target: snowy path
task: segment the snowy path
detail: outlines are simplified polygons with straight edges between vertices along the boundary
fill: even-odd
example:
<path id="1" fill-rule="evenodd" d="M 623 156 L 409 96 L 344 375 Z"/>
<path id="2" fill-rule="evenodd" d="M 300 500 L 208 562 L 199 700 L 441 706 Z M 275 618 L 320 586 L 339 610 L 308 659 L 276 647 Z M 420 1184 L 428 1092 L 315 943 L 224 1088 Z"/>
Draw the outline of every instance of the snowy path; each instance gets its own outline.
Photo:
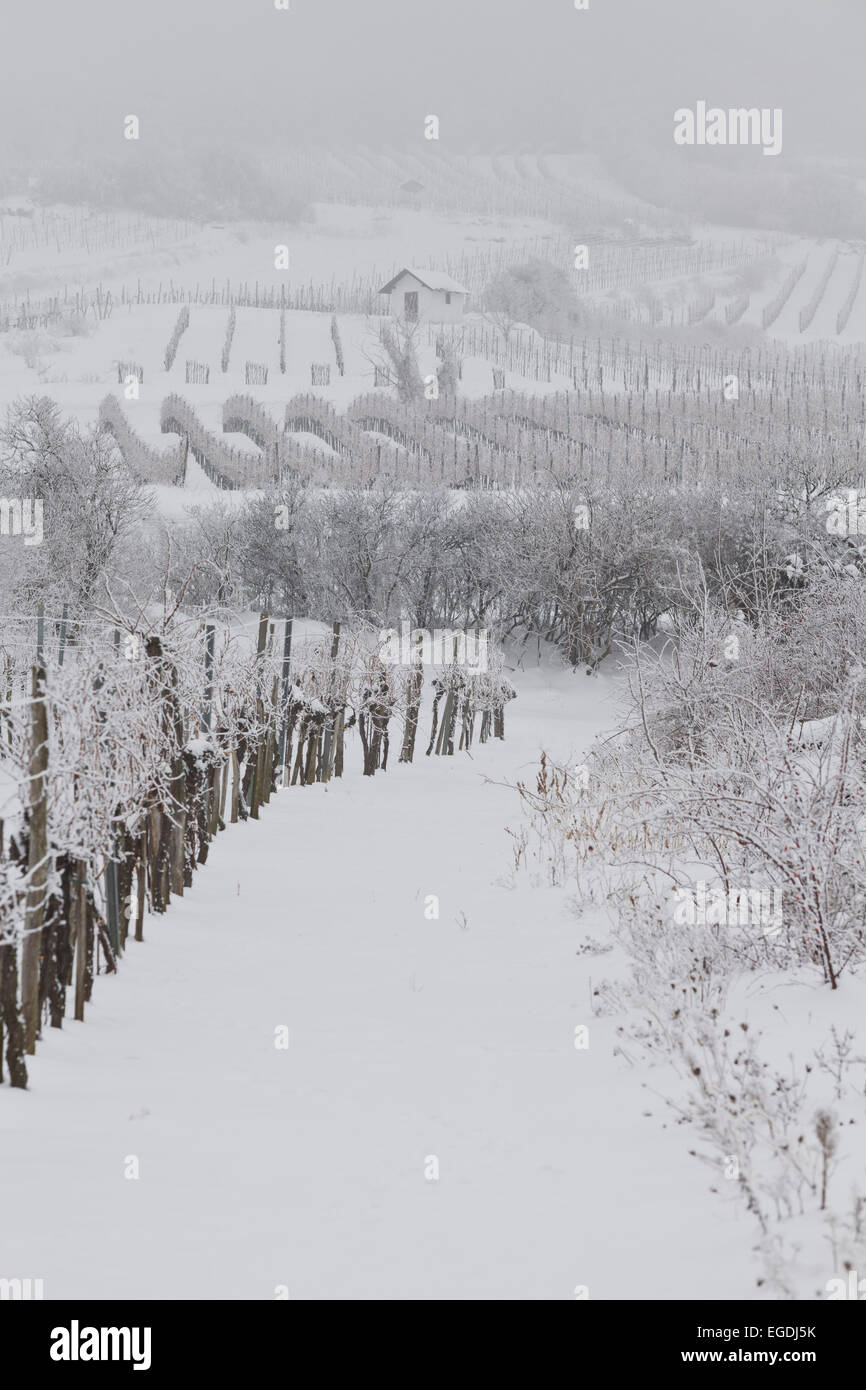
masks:
<path id="1" fill-rule="evenodd" d="M 518 822 L 515 794 L 484 779 L 531 775 L 541 743 L 566 756 L 612 719 L 607 681 L 532 673 L 518 677 L 522 697 L 508 711 L 507 741 L 450 759 L 431 759 L 366 780 L 353 771 L 340 785 L 285 791 L 252 823 L 228 829 L 183 902 L 147 924 L 145 945 L 130 944 L 119 977 L 98 979 L 87 1021 L 49 1034 L 32 1063 L 29 1093 L 0 1089 L 0 1151 L 6 1197 L 0 1229 L 0 1276 L 43 1277 L 48 1297 L 273 1298 L 276 1285 L 287 1285 L 292 1298 L 572 1298 L 579 1284 L 594 1298 L 748 1297 L 755 1292 L 750 1223 L 735 1204 L 709 1194 L 711 1175 L 688 1156 L 691 1134 L 664 1121 L 661 1102 L 641 1087 L 641 1076 L 612 1055 L 615 1021 L 590 1018 L 588 977 L 604 975 L 606 960 L 575 954 L 586 927 L 564 914 L 559 892 L 505 885 L 510 856 L 504 826 Z M 572 1034 L 577 1023 L 590 1023 L 590 1050 L 575 1051 Z M 274 1029 L 285 1023 L 291 1032 L 288 1052 L 274 1049 Z M 426 894 L 440 897 L 440 920 L 424 919 Z M 123 1178 L 129 1155 L 140 1159 L 140 1180 Z M 429 1155 L 439 1158 L 439 1181 L 424 1179 Z"/>

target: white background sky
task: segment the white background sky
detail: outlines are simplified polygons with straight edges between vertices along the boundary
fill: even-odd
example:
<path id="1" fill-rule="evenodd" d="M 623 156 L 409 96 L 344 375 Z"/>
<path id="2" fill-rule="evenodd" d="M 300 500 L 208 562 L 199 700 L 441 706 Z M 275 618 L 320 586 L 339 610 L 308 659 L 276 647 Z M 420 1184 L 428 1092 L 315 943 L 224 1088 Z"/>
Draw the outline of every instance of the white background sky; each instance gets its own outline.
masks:
<path id="1" fill-rule="evenodd" d="M 866 0 L 591 0 L 590 12 L 576 12 L 570 0 L 292 0 L 290 13 L 276 12 L 270 0 L 6 0 L 3 9 L 3 79 L 0 85 L 0 116 L 6 146 L 64 150 L 72 139 L 80 153 L 120 137 L 123 114 L 138 113 L 144 133 L 181 141 L 198 134 L 299 146 L 315 142 L 405 144 L 420 134 L 424 114 L 434 111 L 442 120 L 442 148 L 576 147 L 601 130 L 617 144 L 670 144 L 673 109 L 703 98 L 715 104 L 784 107 L 786 151 L 861 153 L 866 125 Z"/>

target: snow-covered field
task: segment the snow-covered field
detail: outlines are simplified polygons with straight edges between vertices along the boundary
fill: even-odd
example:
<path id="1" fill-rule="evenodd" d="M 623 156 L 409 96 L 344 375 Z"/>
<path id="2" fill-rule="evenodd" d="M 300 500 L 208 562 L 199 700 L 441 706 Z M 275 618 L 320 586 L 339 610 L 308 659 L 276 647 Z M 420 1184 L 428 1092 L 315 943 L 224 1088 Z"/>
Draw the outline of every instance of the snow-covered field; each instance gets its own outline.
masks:
<path id="1" fill-rule="evenodd" d="M 711 1194 L 708 1174 L 688 1155 L 693 1136 L 671 1121 L 658 1094 L 668 1077 L 643 1073 L 617 1054 L 617 1019 L 593 1017 L 590 991 L 611 961 L 580 952 L 587 935 L 605 934 L 602 922 L 573 915 L 567 890 L 541 889 L 510 877 L 506 827 L 517 817 L 517 797 L 505 782 L 531 775 L 543 746 L 568 760 L 609 724 L 617 680 L 535 667 L 513 674 L 520 697 L 508 707 L 506 738 L 461 755 L 278 794 L 259 821 L 229 828 L 183 901 L 146 923 L 144 944 L 130 943 L 119 975 L 98 977 L 86 1022 L 48 1031 L 31 1066 L 29 1091 L 3 1091 L 2 1138 L 5 1180 L 15 1193 L 0 1227 L 0 1269 L 45 1279 L 46 1298 L 272 1298 L 280 1285 L 295 1299 L 573 1299 L 582 1285 L 593 1299 L 758 1297 L 750 1219 L 738 1202 Z M 589 1027 L 589 1048 L 575 1048 L 575 1028 Z M 275 1046 L 281 1027 L 288 1028 L 288 1049 Z"/>
<path id="2" fill-rule="evenodd" d="M 268 387 L 255 389 L 258 398 L 277 401 L 310 388 L 310 364 L 331 363 L 332 384 L 317 390 L 341 409 L 374 382 L 370 351 L 380 306 L 374 291 L 400 266 L 417 264 L 473 270 L 480 287 L 503 264 L 540 255 L 569 268 L 571 252 L 558 229 L 540 219 L 430 215 L 416 210 L 319 204 L 311 209 L 310 220 L 292 227 L 156 225 L 149 245 L 137 222 L 129 233 L 129 249 L 120 259 L 110 248 L 69 260 L 66 249 L 38 236 L 10 247 L 8 263 L 0 265 L 0 303 L 19 306 L 52 295 L 67 310 L 81 291 L 89 295 L 84 327 L 72 336 L 54 325 L 0 334 L 0 392 L 4 398 L 44 388 L 82 419 L 93 419 L 101 396 L 117 387 L 117 362 L 134 360 L 145 368 L 142 398 L 136 409 L 145 435 L 158 427 L 146 415 L 170 390 L 187 390 L 193 403 L 206 404 L 244 387 L 244 361 L 264 362 L 271 369 Z M 726 338 L 725 309 L 747 288 L 750 303 L 735 325 L 739 336 L 759 333 L 762 313 L 794 265 L 805 259 L 808 268 L 767 333 L 790 346 L 824 341 L 848 346 L 866 340 L 866 290 L 858 293 L 844 329 L 838 334 L 836 318 L 853 283 L 862 246 L 696 226 L 692 231 L 695 254 L 736 246 L 741 263 L 725 270 L 665 278 L 664 261 L 655 262 L 656 248 L 627 240 L 602 241 L 590 255 L 590 280 L 572 270 L 575 291 L 588 313 L 601 315 L 609 333 L 624 331 L 625 322 L 664 332 L 687 323 L 688 306 L 710 289 L 717 297 L 702 321 L 715 340 Z M 157 297 L 179 290 L 196 298 L 242 287 L 273 293 L 369 286 L 373 316 L 339 312 L 347 368 L 345 378 L 336 374 L 327 313 L 289 311 L 286 374 L 279 371 L 279 314 L 277 309 L 240 308 L 228 373 L 219 371 L 228 307 L 195 301 L 173 368 L 166 372 L 162 358 L 179 308 Z M 470 357 L 462 392 L 475 397 L 491 390 L 490 364 Z M 835 250 L 839 257 L 813 320 L 801 333 L 799 319 Z M 199 361 L 211 367 L 210 387 L 185 386 L 185 361 Z M 624 288 L 600 290 L 592 279 L 593 255 L 602 259 L 606 276 L 624 276 Z M 542 384 L 509 372 L 509 386 L 564 390 L 568 377 Z M 114 298 L 109 317 L 99 317 L 91 297 L 96 285 Z M 59 218 L 75 221 L 80 212 L 60 208 L 41 213 L 47 229 Z M 289 247 L 290 270 L 274 271 L 276 246 Z M 21 238 L 27 234 L 0 218 L 0 231 Z M 429 347 L 421 358 L 426 371 L 436 361 Z M 476 293 L 468 322 L 480 323 Z M 658 319 L 650 315 L 649 302 L 657 303 Z"/>
<path id="3" fill-rule="evenodd" d="M 183 486 L 154 486 L 106 565 L 137 630 L 202 566 L 187 616 L 192 652 L 213 612 L 293 611 L 291 596 L 309 584 L 327 647 L 334 613 L 346 626 L 425 601 L 457 611 L 456 589 L 506 631 L 536 636 L 544 660 L 508 655 L 518 698 L 506 707 L 506 739 L 361 777 L 358 733 L 349 733 L 346 776 L 277 792 L 258 819 L 228 826 L 184 895 L 146 919 L 143 945 L 129 940 L 119 973 L 98 975 L 84 1025 L 43 1026 L 25 1090 L 2 1085 L 0 1145 L 9 1200 L 0 1219 L 0 1276 L 41 1278 L 48 1299 L 818 1299 L 863 1246 L 860 934 L 849 918 L 866 896 L 861 870 L 838 865 L 828 828 L 803 876 L 832 875 L 832 945 L 823 949 L 791 872 L 784 964 L 747 939 L 740 956 L 716 933 L 697 968 L 690 934 L 652 899 L 651 873 L 704 874 L 673 845 L 643 829 L 647 860 L 623 857 L 643 767 L 635 747 L 592 808 L 612 832 L 588 845 L 582 803 L 562 810 L 563 842 L 550 821 L 519 864 L 526 808 L 513 784 L 534 785 L 542 751 L 557 768 L 583 767 L 592 741 L 618 730 L 627 695 L 617 645 L 640 631 L 643 654 L 705 634 L 695 673 L 654 711 L 673 744 L 658 757 L 648 724 L 645 738 L 664 775 L 638 811 L 663 819 L 669 785 L 711 798 L 716 725 L 676 732 L 704 699 L 742 722 L 736 755 L 782 710 L 778 787 L 793 799 L 813 775 L 834 832 L 856 841 L 863 766 L 854 716 L 866 620 L 858 627 L 866 554 L 820 532 L 823 481 L 796 471 L 824 422 L 827 446 L 813 468 L 833 469 L 852 444 L 854 356 L 823 351 L 866 343 L 866 288 L 839 332 L 837 319 L 864 255 L 859 243 L 696 225 L 645 205 L 624 222 L 617 188 L 594 171 L 580 188 L 599 207 L 587 286 L 571 275 L 589 329 L 573 373 L 542 367 L 543 337 L 519 323 L 502 335 L 510 392 L 563 395 L 540 424 L 519 399 L 508 445 L 528 467 L 488 492 L 457 451 L 502 422 L 443 416 L 434 450 L 365 416 L 323 442 L 313 410 L 297 409 L 289 440 L 349 468 L 330 489 L 316 476 L 303 493 L 307 520 L 285 539 L 253 488 L 220 491 L 190 452 Z M 311 366 L 332 368 L 315 394 L 340 414 L 373 387 L 382 318 L 354 302 L 403 265 L 436 265 L 481 283 L 504 265 L 539 256 L 570 270 L 572 231 L 542 217 L 539 178 L 576 194 L 574 163 L 497 155 L 440 175 L 513 195 L 513 212 L 474 213 L 320 201 L 298 226 L 197 225 L 49 210 L 25 225 L 0 212 L 0 310 L 57 295 L 66 321 L 0 331 L 0 403 L 47 394 L 65 415 L 90 425 L 111 392 L 138 438 L 169 452 L 178 441 L 159 429 L 163 401 L 180 394 L 205 429 L 258 462 L 259 447 L 222 414 L 228 397 L 249 393 L 281 430 L 288 401 L 312 390 Z M 459 402 L 491 397 L 500 330 L 472 302 L 464 325 L 483 339 L 463 355 Z M 75 490 L 45 552 L 54 610 L 91 559 L 57 538 L 85 534 Z M 275 245 L 290 246 L 286 291 L 334 298 L 346 374 L 338 374 L 330 310 L 288 309 L 282 371 Z M 711 390 L 740 347 L 766 359 L 731 430 Z M 402 479 L 376 536 L 375 495 L 349 469 L 380 444 L 398 458 Z M 750 844 L 748 864 L 738 826 L 721 837 L 733 869 L 784 874 L 794 862 Z M 631 516 L 633 476 L 664 459 L 645 530 Z M 781 495 L 766 479 L 784 457 L 790 509 L 773 514 L 759 540 L 744 521 Z M 19 834 L 23 812 L 10 754 L 0 766 L 0 816 Z M 402 505 L 417 478 L 431 521 L 406 548 Z M 722 1039 L 757 1039 L 751 1090 Z M 12 559 L 25 626 L 41 580 Z M 28 728 L 0 705 L 20 769 L 27 769 Z M 822 754 L 846 716 L 846 780 L 832 797 L 838 749 Z M 720 657 L 707 613 L 727 630 L 737 614 L 737 655 Z M 698 614 L 689 585 L 698 554 L 713 594 Z M 85 492 L 94 471 L 69 439 L 71 481 Z M 761 338 L 762 316 L 799 265 L 805 269 Z M 190 319 L 169 369 L 163 357 L 185 297 Z M 201 752 L 202 705 L 190 702 L 182 735 Z M 597 468 L 591 527 L 571 504 Z M 423 377 L 437 370 L 435 343 L 423 329 L 416 362 Z M 228 365 L 220 369 L 231 300 L 243 285 Z M 576 470 L 546 487 L 564 437 Z M 8 691 L 32 657 L 9 640 Z M 822 984 L 819 970 L 848 947 L 837 990 Z M 136 399 L 117 380 L 123 361 L 144 373 Z M 706 489 L 706 508 L 689 510 L 689 469 Z M 377 672 L 353 709 L 371 709 L 382 689 Z M 589 469 L 569 417 L 585 411 Z M 682 1009 L 657 1008 L 659 988 L 683 993 Z M 246 363 L 266 365 L 268 384 L 247 387 Z M 412 175 L 410 163 L 376 166 L 376 179 Z M 187 361 L 210 368 L 207 384 L 186 383 Z M 777 692 L 804 665 L 789 708 Z M 186 512 L 217 502 L 197 532 Z M 624 862 L 634 896 L 612 892 Z M 145 813 L 137 802 L 126 829 L 139 837 Z M 786 359 L 782 347 L 817 345 L 820 351 Z M 453 523 L 474 507 L 472 538 Z M 219 756 L 238 753 L 236 722 Z M 114 782 L 105 821 L 115 835 Z M 250 665 L 259 623 L 248 619 Z M 92 622 L 122 623 L 106 606 Z M 731 326 L 725 308 L 749 298 Z"/>

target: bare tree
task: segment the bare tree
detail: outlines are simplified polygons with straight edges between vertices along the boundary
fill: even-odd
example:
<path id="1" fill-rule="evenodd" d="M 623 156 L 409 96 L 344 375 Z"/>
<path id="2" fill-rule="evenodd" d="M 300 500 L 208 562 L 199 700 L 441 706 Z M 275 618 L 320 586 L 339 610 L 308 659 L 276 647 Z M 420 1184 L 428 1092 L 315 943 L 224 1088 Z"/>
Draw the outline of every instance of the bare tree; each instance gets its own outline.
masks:
<path id="1" fill-rule="evenodd" d="M 419 332 L 417 323 L 402 319 L 387 320 L 379 326 L 377 333 L 377 345 L 365 357 L 376 368 L 379 375 L 384 375 L 390 385 L 396 388 L 400 403 L 411 404 L 424 400 L 424 386 L 418 362 Z"/>

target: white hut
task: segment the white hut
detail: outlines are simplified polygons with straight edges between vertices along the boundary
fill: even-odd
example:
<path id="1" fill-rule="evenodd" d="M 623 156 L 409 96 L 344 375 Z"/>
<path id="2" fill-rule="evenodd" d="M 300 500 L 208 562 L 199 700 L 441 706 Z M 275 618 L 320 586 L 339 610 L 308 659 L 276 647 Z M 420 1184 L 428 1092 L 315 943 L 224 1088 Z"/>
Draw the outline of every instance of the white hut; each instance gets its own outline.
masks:
<path id="1" fill-rule="evenodd" d="M 380 293 L 389 295 L 391 314 L 408 322 L 456 323 L 460 321 L 464 313 L 468 290 L 445 272 L 406 268 L 381 288 Z"/>

